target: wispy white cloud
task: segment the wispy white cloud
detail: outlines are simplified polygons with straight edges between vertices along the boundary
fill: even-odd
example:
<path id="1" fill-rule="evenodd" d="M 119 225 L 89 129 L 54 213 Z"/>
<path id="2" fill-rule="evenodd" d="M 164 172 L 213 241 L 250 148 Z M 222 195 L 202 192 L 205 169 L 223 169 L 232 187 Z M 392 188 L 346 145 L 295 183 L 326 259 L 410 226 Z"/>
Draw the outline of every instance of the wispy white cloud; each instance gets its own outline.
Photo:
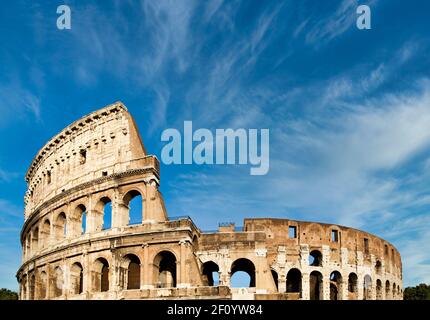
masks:
<path id="1" fill-rule="evenodd" d="M 344 34 L 354 26 L 357 18 L 356 9 L 361 3 L 357 0 L 343 0 L 333 13 L 322 19 L 319 17 L 316 23 L 309 27 L 310 28 L 305 37 L 305 42 L 310 45 L 317 47 L 321 46 Z M 377 2 L 376 0 L 365 2 L 373 9 Z"/>
<path id="2" fill-rule="evenodd" d="M 2 116 L 0 119 L 0 126 L 4 125 L 17 118 L 23 118 L 31 115 L 37 122 L 41 121 L 41 102 L 39 97 L 28 89 L 23 88 L 17 81 L 6 84 L 0 84 L 0 110 L 2 110 Z"/>
<path id="3" fill-rule="evenodd" d="M 416 188 L 417 184 L 430 182 L 430 177 L 419 170 L 416 174 L 416 181 L 395 174 L 424 151 L 430 149 L 430 82 L 424 80 L 417 83 L 417 89 L 396 94 L 385 94 L 377 98 L 362 99 L 361 103 L 350 104 L 339 112 L 327 114 L 323 111 L 306 120 L 291 119 L 271 131 L 271 170 L 265 178 L 249 176 L 247 171 L 236 167 L 218 167 L 205 171 L 204 175 L 193 174 L 189 177 L 194 183 L 187 183 L 181 177 L 177 184 L 172 182 L 170 193 L 177 214 L 189 214 L 211 224 L 234 217 L 238 224 L 243 217 L 258 216 L 290 217 L 338 223 L 364 229 L 389 239 L 405 254 L 404 265 L 407 274 L 413 274 L 418 264 L 423 273 L 428 270 L 424 263 L 424 257 L 415 250 L 407 252 L 412 243 L 426 237 L 425 230 L 429 228 L 428 214 L 422 218 L 423 229 L 416 225 L 415 234 L 408 233 L 413 227 L 414 222 L 409 213 L 427 202 L 429 195 L 421 188 Z M 203 188 L 194 186 L 205 181 L 212 182 Z M 429 250 L 424 242 L 420 242 L 421 250 Z M 266 203 L 270 203 L 271 211 L 267 211 Z M 246 189 L 247 197 L 239 196 Z M 410 226 L 401 230 L 400 225 Z M 406 281 L 416 281 L 413 277 Z M 186 186 L 180 189 L 179 184 Z"/>

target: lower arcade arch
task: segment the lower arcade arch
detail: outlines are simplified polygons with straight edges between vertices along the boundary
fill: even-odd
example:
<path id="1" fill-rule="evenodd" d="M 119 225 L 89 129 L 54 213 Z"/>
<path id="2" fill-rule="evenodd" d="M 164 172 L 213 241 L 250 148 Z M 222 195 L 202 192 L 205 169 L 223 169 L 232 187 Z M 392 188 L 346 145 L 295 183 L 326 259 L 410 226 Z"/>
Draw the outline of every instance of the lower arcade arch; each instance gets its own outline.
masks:
<path id="1" fill-rule="evenodd" d="M 251 260 L 244 258 L 239 258 L 232 263 L 231 270 L 230 287 L 256 287 L 256 271 L 255 266 Z"/>

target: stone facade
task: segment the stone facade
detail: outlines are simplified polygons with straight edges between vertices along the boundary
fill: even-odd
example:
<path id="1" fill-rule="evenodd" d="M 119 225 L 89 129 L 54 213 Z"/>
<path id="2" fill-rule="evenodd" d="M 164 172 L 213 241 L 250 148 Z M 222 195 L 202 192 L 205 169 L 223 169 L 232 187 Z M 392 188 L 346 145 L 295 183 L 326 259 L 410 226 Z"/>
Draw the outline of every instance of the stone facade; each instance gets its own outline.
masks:
<path id="1" fill-rule="evenodd" d="M 70 125 L 50 140 L 35 157 L 26 175 L 28 187 L 25 197 L 25 219 L 21 234 L 23 261 L 17 273 L 21 299 L 202 299 L 402 299 L 402 263 L 398 251 L 387 241 L 362 231 L 337 225 L 281 219 L 245 219 L 243 228 L 239 230 L 232 224 L 221 224 L 217 232 L 202 232 L 189 217 L 168 218 L 162 196 L 158 189 L 160 181 L 159 162 L 155 156 L 147 155 L 134 121 L 123 104 L 118 102 L 88 115 Z M 249 286 L 244 288 L 231 288 L 230 279 L 239 270 L 248 273 L 250 280 Z M 135 203 L 138 198 L 141 217 L 137 223 L 130 220 L 131 204 Z M 108 214 L 111 218 L 107 227 Z"/>

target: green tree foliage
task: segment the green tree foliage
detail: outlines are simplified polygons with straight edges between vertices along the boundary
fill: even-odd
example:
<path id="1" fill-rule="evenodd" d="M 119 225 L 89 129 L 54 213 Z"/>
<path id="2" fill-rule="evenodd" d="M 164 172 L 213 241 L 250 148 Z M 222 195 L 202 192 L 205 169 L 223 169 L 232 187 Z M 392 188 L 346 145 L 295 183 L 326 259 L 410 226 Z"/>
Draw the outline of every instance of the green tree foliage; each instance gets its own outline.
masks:
<path id="1" fill-rule="evenodd" d="M 18 294 L 15 292 L 5 288 L 1 288 L 0 291 L 0 300 L 18 300 Z"/>
<path id="2" fill-rule="evenodd" d="M 417 285 L 419 286 L 413 287 L 409 287 L 405 288 L 404 293 L 404 300 L 430 300 L 430 285 L 422 284 Z"/>

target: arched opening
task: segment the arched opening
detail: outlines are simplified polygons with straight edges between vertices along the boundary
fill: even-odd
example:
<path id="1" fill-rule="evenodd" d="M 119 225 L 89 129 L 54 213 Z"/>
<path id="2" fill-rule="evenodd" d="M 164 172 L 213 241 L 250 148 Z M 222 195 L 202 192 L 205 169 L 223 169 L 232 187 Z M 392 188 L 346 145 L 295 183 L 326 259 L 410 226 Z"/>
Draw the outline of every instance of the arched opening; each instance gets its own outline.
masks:
<path id="1" fill-rule="evenodd" d="M 337 271 L 335 271 L 330 274 L 330 300 L 341 300 L 342 298 L 341 293 L 342 295 L 342 285 L 343 283 L 341 274 Z"/>
<path id="2" fill-rule="evenodd" d="M 219 269 L 218 265 L 214 262 L 212 261 L 208 261 L 203 264 L 202 271 L 204 284 L 208 286 L 218 286 L 219 284 Z"/>
<path id="3" fill-rule="evenodd" d="M 78 220 L 81 227 L 81 233 L 79 234 L 85 234 L 86 232 L 87 220 L 87 216 L 86 207 L 83 205 L 81 204 L 77 206 L 75 210 L 75 216 L 77 220 Z"/>
<path id="4" fill-rule="evenodd" d="M 112 228 L 112 203 L 109 197 L 102 197 L 96 205 L 97 211 L 100 211 L 102 215 L 102 230 L 104 230 Z"/>
<path id="5" fill-rule="evenodd" d="M 314 250 L 310 252 L 309 257 L 309 266 L 322 266 L 322 256 L 321 252 L 317 250 Z"/>
<path id="6" fill-rule="evenodd" d="M 276 288 L 277 292 L 278 290 L 278 273 L 274 270 L 272 268 L 271 273 L 272 277 L 274 281 Z"/>
<path id="7" fill-rule="evenodd" d="M 104 292 L 109 291 L 109 268 L 110 270 L 108 261 L 104 258 L 98 258 L 95 262 L 94 270 L 95 272 L 94 276 L 95 276 L 94 282 L 95 286 L 94 291 L 99 292 Z"/>
<path id="8" fill-rule="evenodd" d="M 301 297 L 302 285 L 302 275 L 299 269 L 293 268 L 292 270 L 291 268 L 287 274 L 286 285 L 286 289 L 287 293 L 299 293 Z"/>
<path id="9" fill-rule="evenodd" d="M 194 250 L 194 251 L 198 251 L 199 247 L 198 238 L 195 234 L 192 241 L 192 243 Z"/>
<path id="10" fill-rule="evenodd" d="M 62 296 L 63 292 L 64 281 L 63 277 L 63 273 L 62 269 L 58 266 L 57 266 L 54 271 L 53 291 L 53 295 L 54 297 L 58 297 Z"/>
<path id="11" fill-rule="evenodd" d="M 370 276 L 368 275 L 367 274 L 364 278 L 363 287 L 363 299 L 366 300 L 371 300 L 372 294 L 372 280 Z"/>
<path id="12" fill-rule="evenodd" d="M 393 299 L 397 298 L 396 297 L 397 292 L 396 289 L 396 285 L 397 284 L 393 283 L 392 294 Z"/>
<path id="13" fill-rule="evenodd" d="M 234 261 L 231 267 L 231 272 L 230 287 L 256 287 L 255 278 L 255 267 L 253 263 L 248 259 L 244 258 L 241 258 Z"/>
<path id="14" fill-rule="evenodd" d="M 39 238 L 39 228 L 37 227 L 33 230 L 32 235 L 32 237 L 31 238 L 32 244 L 31 249 L 32 247 L 32 251 L 33 255 L 38 250 Z"/>
<path id="15" fill-rule="evenodd" d="M 176 258 L 172 252 L 168 251 L 163 251 L 158 253 L 154 260 L 155 272 L 156 270 L 157 287 L 162 288 L 172 287 L 176 287 Z"/>
<path id="16" fill-rule="evenodd" d="M 81 294 L 83 291 L 83 269 L 82 265 L 78 262 L 77 262 L 72 265 L 70 277 L 71 277 L 71 290 L 72 294 Z"/>
<path id="17" fill-rule="evenodd" d="M 124 196 L 123 201 L 124 205 L 128 208 L 128 225 L 138 224 L 142 223 L 143 217 L 144 217 L 143 206 L 143 200 L 141 193 L 135 190 L 131 190 Z"/>
<path id="18" fill-rule="evenodd" d="M 24 275 L 21 280 L 21 292 L 22 298 L 23 300 L 27 300 L 27 277 L 28 276 Z"/>
<path id="19" fill-rule="evenodd" d="M 35 296 L 36 280 L 34 272 L 30 277 L 29 288 L 29 300 L 35 300 Z"/>
<path id="20" fill-rule="evenodd" d="M 50 233 L 51 225 L 49 219 L 46 219 L 43 223 L 41 231 L 42 243 L 43 243 L 42 245 L 43 247 L 47 247 L 49 245 Z"/>
<path id="21" fill-rule="evenodd" d="M 128 290 L 135 289 L 140 289 L 140 271 L 141 265 L 140 260 L 136 255 L 130 254 L 125 257 L 128 262 L 127 271 L 127 288 Z"/>
<path id="22" fill-rule="evenodd" d="M 47 275 L 45 271 L 42 271 L 40 274 L 40 282 L 39 291 L 38 296 L 39 294 L 40 299 L 45 299 L 47 295 Z"/>
<path id="23" fill-rule="evenodd" d="M 376 274 L 381 274 L 382 270 L 382 265 L 381 261 L 378 260 L 377 262 L 376 260 L 375 269 Z"/>
<path id="24" fill-rule="evenodd" d="M 350 273 L 348 277 L 348 286 L 349 300 L 355 300 L 357 299 L 358 291 L 358 278 L 356 274 L 354 273 Z"/>
<path id="25" fill-rule="evenodd" d="M 30 233 L 29 233 L 26 238 L 25 245 L 25 251 L 27 259 L 29 257 L 30 257 L 32 253 L 31 252 L 31 237 Z"/>
<path id="26" fill-rule="evenodd" d="M 378 300 L 382 300 L 383 298 L 383 292 L 382 283 L 380 279 L 377 279 L 376 284 L 376 299 Z"/>
<path id="27" fill-rule="evenodd" d="M 66 216 L 64 212 L 61 212 L 57 217 L 55 221 L 54 227 L 55 231 L 55 237 L 57 240 L 61 240 L 66 238 L 67 230 L 67 221 Z"/>
<path id="28" fill-rule="evenodd" d="M 313 271 L 310 275 L 309 283 L 310 289 L 310 300 L 322 300 L 323 278 L 321 273 L 317 271 Z"/>
<path id="29" fill-rule="evenodd" d="M 390 295 L 390 283 L 388 279 L 385 283 L 385 299 L 387 300 L 391 298 Z"/>

